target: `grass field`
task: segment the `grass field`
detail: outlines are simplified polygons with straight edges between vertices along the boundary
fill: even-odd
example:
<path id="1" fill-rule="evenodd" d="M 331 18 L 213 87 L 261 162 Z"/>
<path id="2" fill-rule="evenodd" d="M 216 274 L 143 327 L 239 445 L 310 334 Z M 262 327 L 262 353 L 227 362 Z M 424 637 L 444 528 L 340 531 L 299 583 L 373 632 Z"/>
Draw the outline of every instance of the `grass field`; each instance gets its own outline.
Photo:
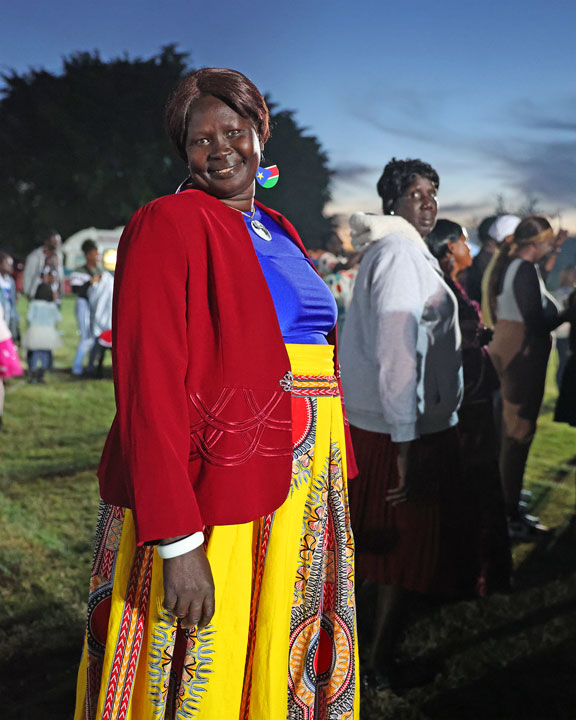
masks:
<path id="1" fill-rule="evenodd" d="M 5 428 L 0 434 L 0 717 L 6 720 L 68 720 L 72 713 L 76 667 L 81 649 L 94 526 L 98 501 L 95 470 L 114 408 L 112 382 L 105 380 L 78 380 L 69 374 L 76 340 L 72 298 L 64 298 L 64 344 L 55 357 L 56 371 L 49 375 L 45 386 L 29 385 L 22 380 L 11 381 L 6 395 Z M 520 545 L 515 548 L 515 588 L 512 594 L 492 596 L 484 600 L 420 607 L 399 648 L 399 663 L 416 684 L 397 695 L 391 693 L 363 697 L 362 720 L 574 720 L 576 716 L 576 532 L 573 520 L 576 498 L 576 430 L 551 422 L 555 387 L 550 383 L 527 473 L 527 486 L 533 491 L 535 512 L 557 531 L 536 545 Z"/>

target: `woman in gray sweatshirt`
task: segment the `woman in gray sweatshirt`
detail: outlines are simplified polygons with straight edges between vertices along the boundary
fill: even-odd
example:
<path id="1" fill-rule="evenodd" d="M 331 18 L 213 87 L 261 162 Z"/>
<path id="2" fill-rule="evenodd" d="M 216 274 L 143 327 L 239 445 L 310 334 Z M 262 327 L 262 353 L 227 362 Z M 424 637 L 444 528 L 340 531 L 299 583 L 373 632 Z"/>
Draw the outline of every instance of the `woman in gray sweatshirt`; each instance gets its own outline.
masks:
<path id="1" fill-rule="evenodd" d="M 377 187 L 385 214 L 381 216 L 358 213 L 350 219 L 354 248 L 364 250 L 339 350 L 345 399 L 360 476 L 350 483 L 351 520 L 356 538 L 358 576 L 378 584 L 377 618 L 371 629 L 372 644 L 368 660 L 368 682 L 384 686 L 397 634 L 399 602 L 405 590 L 424 592 L 438 586 L 443 564 L 443 525 L 451 523 L 455 487 L 460 479 L 458 444 L 455 427 L 463 390 L 457 305 L 454 295 L 445 282 L 439 266 L 423 239 L 435 226 L 439 177 L 431 166 L 418 160 L 392 160 L 385 168 Z"/>

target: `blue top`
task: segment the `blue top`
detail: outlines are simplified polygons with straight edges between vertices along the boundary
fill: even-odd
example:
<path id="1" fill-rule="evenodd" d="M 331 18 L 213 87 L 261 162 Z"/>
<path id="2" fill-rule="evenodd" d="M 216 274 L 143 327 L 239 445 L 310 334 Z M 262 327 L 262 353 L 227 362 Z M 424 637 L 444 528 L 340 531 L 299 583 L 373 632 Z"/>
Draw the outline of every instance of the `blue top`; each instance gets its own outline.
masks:
<path id="1" fill-rule="evenodd" d="M 35 326 L 50 327 L 55 328 L 57 324 L 61 321 L 61 314 L 55 302 L 51 302 L 43 300 L 35 299 L 30 301 L 28 308 L 27 319 L 29 327 Z"/>
<path id="2" fill-rule="evenodd" d="M 256 207 L 254 218 L 268 229 L 272 237 L 271 242 L 262 238 L 253 230 L 249 216 L 243 216 L 274 303 L 283 339 L 286 343 L 309 344 L 327 344 L 326 336 L 335 326 L 337 318 L 337 309 L 335 301 L 329 289 L 299 248 L 285 231 L 265 213 Z"/>

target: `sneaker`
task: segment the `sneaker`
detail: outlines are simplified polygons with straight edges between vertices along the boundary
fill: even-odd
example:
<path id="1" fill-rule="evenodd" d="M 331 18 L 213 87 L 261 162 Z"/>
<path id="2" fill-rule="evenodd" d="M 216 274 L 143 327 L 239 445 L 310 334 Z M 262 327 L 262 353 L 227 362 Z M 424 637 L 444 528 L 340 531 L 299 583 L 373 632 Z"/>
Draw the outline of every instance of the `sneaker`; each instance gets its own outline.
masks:
<path id="1" fill-rule="evenodd" d="M 539 517 L 528 514 L 523 514 L 522 516 L 525 523 L 533 528 L 538 532 L 549 532 L 549 528 L 541 523 Z"/>
<path id="2" fill-rule="evenodd" d="M 549 528 L 541 524 L 536 516 L 522 515 L 513 519 L 508 517 L 508 533 L 509 537 L 512 541 L 523 542 L 529 542 L 534 541 L 540 536 L 549 532 Z"/>

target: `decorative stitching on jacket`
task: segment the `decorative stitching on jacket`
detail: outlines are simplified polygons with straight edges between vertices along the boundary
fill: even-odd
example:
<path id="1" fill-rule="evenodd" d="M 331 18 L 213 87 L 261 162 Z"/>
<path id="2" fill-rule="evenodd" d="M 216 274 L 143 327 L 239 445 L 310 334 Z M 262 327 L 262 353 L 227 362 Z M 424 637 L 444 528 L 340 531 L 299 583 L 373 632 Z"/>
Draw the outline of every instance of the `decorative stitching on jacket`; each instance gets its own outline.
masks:
<path id="1" fill-rule="evenodd" d="M 197 393 L 190 393 L 189 398 L 201 420 L 190 425 L 190 434 L 192 445 L 190 452 L 190 460 L 200 457 L 213 465 L 222 466 L 232 466 L 244 463 L 254 454 L 267 457 L 276 457 L 292 454 L 292 444 L 284 446 L 273 446 L 266 442 L 265 431 L 292 431 L 292 420 L 278 420 L 271 416 L 285 396 L 283 392 L 291 392 L 291 396 L 306 397 L 339 396 L 339 388 L 336 376 L 296 375 L 288 371 L 280 381 L 283 391 L 274 392 L 263 404 L 259 404 L 253 390 L 244 388 L 223 388 L 213 405 L 209 408 Z M 249 417 L 241 420 L 225 419 L 221 415 L 233 399 L 237 399 L 241 392 L 244 401 L 243 410 L 249 412 Z M 236 439 L 236 449 L 223 451 L 223 441 Z"/>
<path id="2" fill-rule="evenodd" d="M 264 431 L 283 431 L 288 434 L 291 429 L 291 421 L 272 418 L 271 416 L 285 396 L 282 391 L 275 392 L 261 406 L 256 399 L 254 393 L 251 389 L 224 388 L 213 405 L 209 408 L 196 393 L 190 393 L 188 397 L 201 419 L 190 426 L 191 443 L 190 460 L 199 457 L 214 465 L 221 466 L 232 466 L 244 463 L 254 454 L 270 457 L 289 455 L 292 451 L 291 436 L 288 444 L 284 446 L 270 446 L 262 441 Z M 240 420 L 226 419 L 222 417 L 223 410 L 240 392 L 243 396 L 245 407 L 250 412 L 250 417 Z M 236 439 L 240 448 L 235 451 L 223 452 L 221 440 L 232 437 Z"/>

